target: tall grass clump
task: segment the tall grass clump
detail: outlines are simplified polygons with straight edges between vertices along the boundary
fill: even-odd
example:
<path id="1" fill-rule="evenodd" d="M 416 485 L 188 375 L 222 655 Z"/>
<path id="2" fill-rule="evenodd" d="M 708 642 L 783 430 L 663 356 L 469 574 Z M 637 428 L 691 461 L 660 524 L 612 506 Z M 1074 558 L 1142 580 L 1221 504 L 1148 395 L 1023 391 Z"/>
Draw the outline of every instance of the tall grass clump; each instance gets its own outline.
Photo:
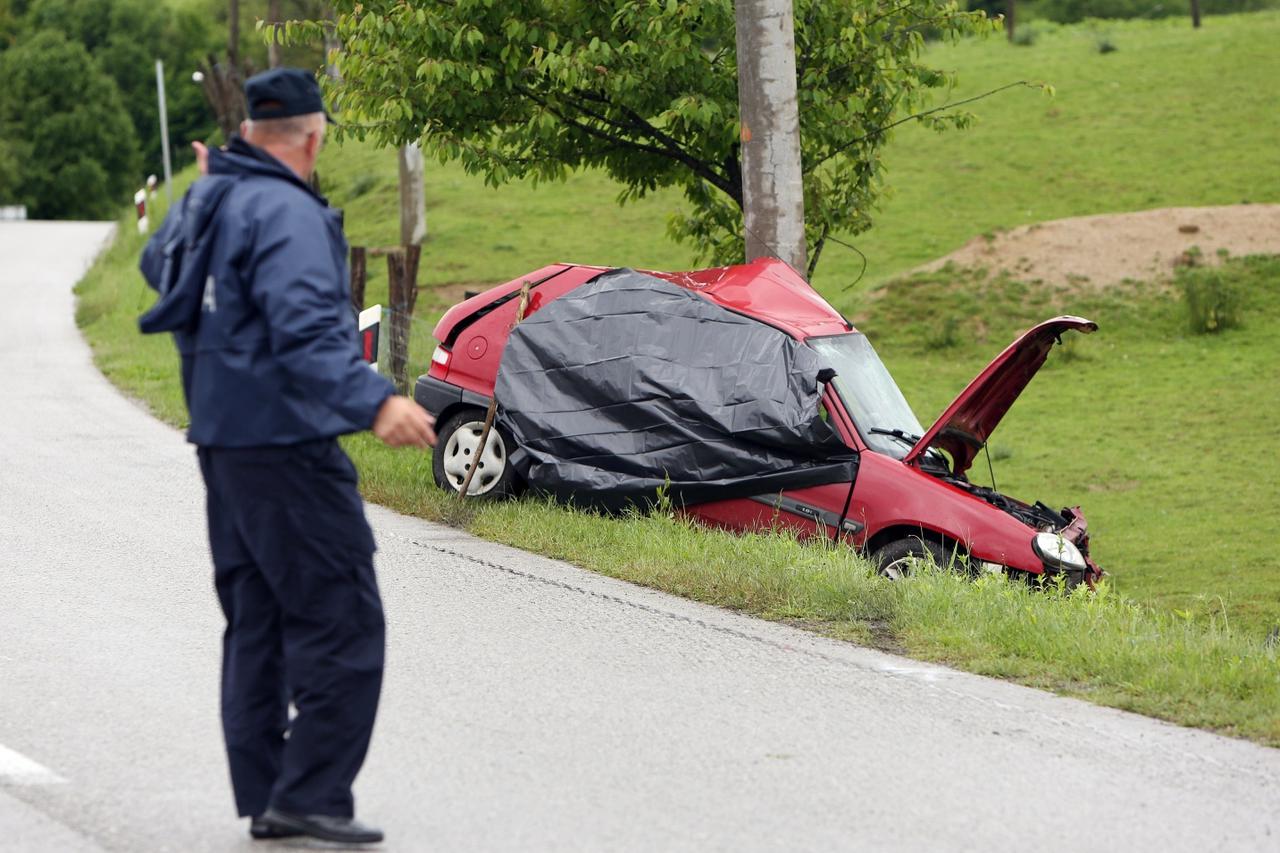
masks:
<path id="1" fill-rule="evenodd" d="M 937 322 L 927 335 L 924 342 L 927 349 L 934 350 L 952 349 L 960 343 L 960 326 L 958 318 L 954 316 L 946 316 Z"/>
<path id="2" fill-rule="evenodd" d="M 1025 25 L 1016 29 L 1011 41 L 1012 44 L 1016 46 L 1029 47 L 1035 44 L 1039 34 L 1034 28 Z"/>
<path id="3" fill-rule="evenodd" d="M 1218 333 L 1239 326 L 1241 322 L 1241 294 L 1231 277 L 1224 275 L 1220 269 L 1205 267 L 1180 268 L 1177 277 L 1177 282 L 1182 291 L 1187 312 L 1188 328 L 1194 334 Z"/>
<path id="4" fill-rule="evenodd" d="M 1026 583 L 990 575 L 972 581 L 938 570 L 917 572 L 908 582 L 895 585 L 892 626 L 911 652 L 981 673 L 1008 678 L 1187 725 L 1210 728 L 1275 744 L 1280 743 L 1280 657 L 1261 639 L 1234 633 L 1225 617 L 1197 620 L 1143 606 L 1121 595 L 1105 582 L 1096 590 Z"/>

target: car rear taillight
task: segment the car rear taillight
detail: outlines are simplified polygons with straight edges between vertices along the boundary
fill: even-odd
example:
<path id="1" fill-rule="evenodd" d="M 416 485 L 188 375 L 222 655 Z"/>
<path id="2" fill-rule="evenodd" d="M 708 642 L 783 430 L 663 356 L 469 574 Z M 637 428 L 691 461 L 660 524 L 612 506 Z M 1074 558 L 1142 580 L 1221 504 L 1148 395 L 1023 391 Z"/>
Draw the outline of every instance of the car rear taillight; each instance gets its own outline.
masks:
<path id="1" fill-rule="evenodd" d="M 452 353 L 442 345 L 438 345 L 432 354 L 431 363 L 429 374 L 438 378 L 443 378 L 447 371 Z"/>

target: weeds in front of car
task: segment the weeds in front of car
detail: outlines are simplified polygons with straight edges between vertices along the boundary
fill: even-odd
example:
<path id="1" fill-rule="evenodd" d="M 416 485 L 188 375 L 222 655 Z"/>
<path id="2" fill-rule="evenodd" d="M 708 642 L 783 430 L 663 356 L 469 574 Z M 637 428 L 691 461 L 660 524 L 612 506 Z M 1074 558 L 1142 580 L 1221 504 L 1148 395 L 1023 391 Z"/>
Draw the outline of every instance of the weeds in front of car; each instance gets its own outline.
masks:
<path id="1" fill-rule="evenodd" d="M 1189 725 L 1205 727 L 1280 745 L 1280 658 L 1262 639 L 1233 632 L 1225 618 L 1191 619 L 1146 607 L 1126 598 L 1105 582 L 1095 592 L 1081 586 L 1069 591 L 1060 585 L 1039 589 L 992 575 L 969 582 L 944 572 L 920 573 L 898 589 L 894 626 L 912 653 L 981 673 L 1007 678 Z"/>
<path id="2" fill-rule="evenodd" d="M 851 549 L 799 541 L 783 530 L 740 535 L 706 528 L 656 505 L 655 511 L 614 517 L 567 509 L 546 500 L 528 498 L 498 503 L 474 502 L 465 527 L 476 535 L 586 567 L 612 577 L 826 634 L 1190 725 L 1205 727 L 1280 746 L 1280 660 L 1262 637 L 1234 630 L 1223 614 L 1204 617 L 1159 610 L 1130 599 L 1106 582 L 1097 591 L 986 575 L 976 578 L 921 566 L 903 581 L 887 581 Z M 440 521 L 457 501 L 430 485 L 419 490 L 421 503 L 400 505 L 381 489 L 397 458 L 422 466 L 426 455 L 397 455 L 360 436 L 347 442 L 372 499 Z"/>
<path id="3" fill-rule="evenodd" d="M 662 513 L 613 518 L 568 511 L 544 501 L 526 500 L 485 506 L 470 527 L 478 535 L 553 556 L 614 577 L 770 619 L 798 623 L 821 632 L 884 647 L 886 638 L 877 634 L 887 626 L 889 643 L 917 656 L 1186 724 L 1206 727 L 1280 745 L 1280 661 L 1262 639 L 1234 633 L 1224 618 L 1187 619 L 1133 602 L 1105 582 L 1097 591 L 1050 582 L 1038 584 L 988 574 L 976 579 L 925 565 L 900 582 L 878 577 L 870 564 L 848 549 L 801 543 L 782 530 L 740 535 L 705 528 L 687 520 Z"/>

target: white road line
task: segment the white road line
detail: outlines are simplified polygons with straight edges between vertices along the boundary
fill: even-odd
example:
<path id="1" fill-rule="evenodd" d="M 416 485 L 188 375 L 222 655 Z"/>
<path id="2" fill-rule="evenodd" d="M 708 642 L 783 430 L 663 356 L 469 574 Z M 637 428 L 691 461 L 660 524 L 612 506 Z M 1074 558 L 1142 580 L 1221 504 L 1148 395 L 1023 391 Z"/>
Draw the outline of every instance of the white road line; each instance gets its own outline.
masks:
<path id="1" fill-rule="evenodd" d="M 66 783 L 65 779 L 47 768 L 21 754 L 0 744 L 0 785 L 40 785 Z"/>

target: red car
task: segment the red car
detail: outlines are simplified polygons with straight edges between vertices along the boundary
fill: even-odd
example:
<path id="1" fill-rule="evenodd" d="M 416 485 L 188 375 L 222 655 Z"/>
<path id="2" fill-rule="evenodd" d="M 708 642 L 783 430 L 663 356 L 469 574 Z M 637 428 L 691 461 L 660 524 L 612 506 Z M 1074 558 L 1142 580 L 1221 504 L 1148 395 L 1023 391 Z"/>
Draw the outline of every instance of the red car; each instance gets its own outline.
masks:
<path id="1" fill-rule="evenodd" d="M 1039 502 L 1029 504 L 968 481 L 966 472 L 1009 407 L 1044 362 L 1052 345 L 1067 331 L 1095 332 L 1096 323 L 1066 315 L 1042 322 L 1009 345 L 960 394 L 929 429 L 923 429 L 868 340 L 785 263 L 762 258 L 750 264 L 689 272 L 648 274 L 686 288 L 731 311 L 764 322 L 817 351 L 837 373 L 822 397 L 828 422 L 860 459 L 854 483 L 833 483 L 765 495 L 695 504 L 684 511 L 704 523 L 741 532 L 784 524 L 801 534 L 842 540 L 870 556 L 887 576 L 899 576 L 918 558 L 931 558 L 942 565 L 958 558 L 971 571 L 1003 571 L 1026 576 L 1062 573 L 1069 583 L 1094 583 L 1104 573 L 1090 557 L 1087 524 L 1078 507 L 1055 510 Z M 495 428 L 483 451 L 478 445 L 506 340 L 514 324 L 522 285 L 530 282 L 529 314 L 606 271 L 600 267 L 557 263 L 474 296 L 448 310 L 434 331 L 438 345 L 428 373 L 418 379 L 414 398 L 437 417 L 438 446 L 433 461 L 435 481 L 442 487 L 459 491 L 471 465 L 480 462 L 468 492 L 475 495 L 500 495 L 516 491 L 519 478 L 508 461 L 513 439 L 504 429 Z"/>

